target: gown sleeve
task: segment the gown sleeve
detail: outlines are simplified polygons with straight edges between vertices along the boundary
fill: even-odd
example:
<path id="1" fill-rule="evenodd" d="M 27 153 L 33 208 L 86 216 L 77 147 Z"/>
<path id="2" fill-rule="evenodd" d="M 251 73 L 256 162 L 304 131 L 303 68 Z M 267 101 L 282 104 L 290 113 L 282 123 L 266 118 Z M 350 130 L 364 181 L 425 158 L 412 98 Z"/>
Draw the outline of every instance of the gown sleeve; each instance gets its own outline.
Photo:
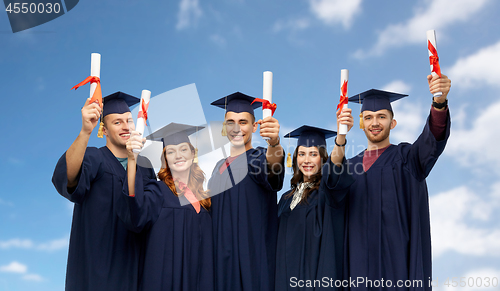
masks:
<path id="1" fill-rule="evenodd" d="M 328 157 L 328 161 L 323 165 L 322 174 L 322 180 L 320 186 L 322 192 L 326 193 L 326 203 L 333 207 L 338 208 L 347 195 L 350 185 L 355 181 L 351 174 L 349 174 L 348 169 L 345 158 L 344 158 L 340 167 L 335 165 L 331 160 L 331 157 Z"/>
<path id="2" fill-rule="evenodd" d="M 150 180 L 144 185 L 145 180 L 143 177 L 142 171 L 138 170 L 136 173 L 135 193 L 134 197 L 129 196 L 128 183 L 128 177 L 124 180 L 122 193 L 117 202 L 117 214 L 126 225 L 128 229 L 139 234 L 144 229 L 150 228 L 158 218 L 158 217 L 163 205 L 163 197 L 160 183 L 164 183 L 154 180 Z"/>
<path id="3" fill-rule="evenodd" d="M 267 149 L 259 147 L 251 153 L 248 157 L 249 161 L 249 173 L 252 178 L 256 183 L 261 185 L 269 191 L 274 191 L 276 192 L 281 190 L 284 182 L 284 177 L 285 173 L 284 160 L 282 161 L 279 173 L 270 173 L 271 170 L 268 168 L 268 164 L 266 156 Z M 283 157 L 285 154 L 283 151 Z"/>
<path id="4" fill-rule="evenodd" d="M 82 203 L 92 187 L 92 182 L 98 177 L 103 174 L 103 170 L 101 166 L 103 158 L 98 149 L 93 147 L 88 147 L 86 150 L 79 173 L 77 177 L 78 182 L 77 186 L 70 189 L 67 186 L 68 183 L 67 174 L 66 153 L 64 153 L 58 161 L 55 168 L 52 179 L 52 182 L 59 194 L 66 198 L 70 201 L 78 204 Z"/>
<path id="5" fill-rule="evenodd" d="M 428 117 L 425 125 L 423 131 L 414 143 L 401 148 L 401 154 L 414 178 L 422 182 L 429 174 L 441 153 L 443 152 L 450 134 L 451 121 L 450 119 L 449 110 L 447 111 L 446 126 L 444 137 L 444 139 L 438 141 L 435 137 L 430 128 L 430 114 Z"/>

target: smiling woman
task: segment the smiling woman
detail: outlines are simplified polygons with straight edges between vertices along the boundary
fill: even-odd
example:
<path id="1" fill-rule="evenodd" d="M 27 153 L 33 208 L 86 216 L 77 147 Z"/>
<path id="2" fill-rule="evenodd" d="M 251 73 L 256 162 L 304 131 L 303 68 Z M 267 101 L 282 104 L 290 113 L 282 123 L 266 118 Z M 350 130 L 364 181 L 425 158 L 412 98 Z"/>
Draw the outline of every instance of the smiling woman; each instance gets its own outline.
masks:
<path id="1" fill-rule="evenodd" d="M 198 127 L 172 123 L 151 134 L 155 136 L 161 136 L 164 148 L 161 158 L 164 166 L 158 173 L 160 181 L 152 180 L 146 184 L 142 184 L 141 173 L 135 170 L 137 155 L 133 150 L 143 148 L 143 142 L 138 132 L 133 131 L 127 144 L 128 156 L 128 180 L 118 201 L 119 215 L 123 218 L 130 229 L 136 232 L 146 234 L 146 246 L 142 279 L 140 285 L 142 290 L 213 290 L 213 271 L 212 222 L 209 211 L 211 206 L 211 201 L 208 195 L 208 191 L 203 191 L 204 173 L 195 161 L 196 151 L 187 136 L 204 127 Z"/>
<path id="2" fill-rule="evenodd" d="M 343 241 L 345 206 L 346 195 L 353 180 L 340 162 L 344 160 L 343 155 L 335 156 L 341 146 L 337 145 L 332 152 L 332 158 L 329 158 L 326 148 L 326 138 L 336 136 L 337 132 L 309 126 L 303 126 L 285 135 L 289 138 L 298 137 L 297 147 L 294 153 L 292 162 L 293 176 L 290 182 L 291 188 L 288 192 L 284 193 L 279 203 L 278 210 L 279 219 L 276 276 L 276 290 L 293 290 L 297 287 L 314 287 L 309 282 L 316 282 L 320 283 L 323 278 L 331 277 L 333 281 L 341 279 L 342 275 Z M 348 128 L 352 128 L 352 118 L 349 111 L 346 116 L 349 121 Z"/>

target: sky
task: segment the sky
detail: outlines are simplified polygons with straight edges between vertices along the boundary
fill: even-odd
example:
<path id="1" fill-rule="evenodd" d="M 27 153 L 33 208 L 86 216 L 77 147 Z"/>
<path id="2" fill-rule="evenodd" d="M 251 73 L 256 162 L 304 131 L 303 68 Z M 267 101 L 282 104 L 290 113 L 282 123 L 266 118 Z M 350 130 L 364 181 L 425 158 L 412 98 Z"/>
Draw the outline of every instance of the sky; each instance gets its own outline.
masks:
<path id="1" fill-rule="evenodd" d="M 0 12 L 0 79 L 3 105 L 6 109 L 0 119 L 7 127 L 0 140 L 0 290 L 64 290 L 65 272 L 73 205 L 54 190 L 51 179 L 56 162 L 77 136 L 81 127 L 81 109 L 88 95 L 88 85 L 75 91 L 69 89 L 89 75 L 90 53 L 101 53 L 101 81 L 104 95 L 119 91 L 139 96 L 142 89 L 149 89 L 154 96 L 194 83 L 206 122 L 223 120 L 223 111 L 210 105 L 212 101 L 237 91 L 256 97 L 262 96 L 262 72 L 273 71 L 273 100 L 277 105 L 275 116 L 280 122 L 281 142 L 289 153 L 296 142 L 282 138 L 284 134 L 304 124 L 336 130 L 335 110 L 339 97 L 341 69 L 349 69 L 349 96 L 374 88 L 404 93 L 410 96 L 393 104 L 398 125 L 391 133 L 391 143 L 413 142 L 421 132 L 432 103 L 426 78 L 430 72 L 426 42 L 426 30 L 435 29 L 442 72 L 453 81 L 448 100 L 453 125 L 447 147 L 427 179 L 430 201 L 433 258 L 433 274 L 435 290 L 500 290 L 500 287 L 484 287 L 488 278 L 500 280 L 500 160 L 496 146 L 500 143 L 495 117 L 500 111 L 500 100 L 496 97 L 500 86 L 500 31 L 498 25 L 500 2 L 492 0 L 341 1 L 333 0 L 229 0 L 117 1 L 81 0 L 70 12 L 50 22 L 22 32 L 12 33 L 6 12 Z M 358 126 L 359 105 L 352 103 L 356 126 L 348 133 L 347 158 L 366 148 L 366 138 Z M 163 108 L 166 118 L 191 110 L 188 103 Z M 445 286 L 446 279 L 461 279 L 475 286 L 465 288 Z M 88 146 L 100 147 L 106 143 L 95 130 Z M 253 146 L 266 145 L 259 135 L 254 135 Z M 289 172 L 282 192 L 289 189 Z M 212 170 L 204 170 L 208 177 Z"/>

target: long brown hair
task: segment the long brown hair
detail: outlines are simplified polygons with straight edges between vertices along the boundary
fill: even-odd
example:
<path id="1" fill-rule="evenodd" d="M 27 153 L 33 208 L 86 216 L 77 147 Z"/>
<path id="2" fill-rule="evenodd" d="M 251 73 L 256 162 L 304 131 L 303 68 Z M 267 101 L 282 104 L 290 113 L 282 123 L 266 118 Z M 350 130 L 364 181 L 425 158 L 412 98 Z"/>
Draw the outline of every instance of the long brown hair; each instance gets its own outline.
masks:
<path id="1" fill-rule="evenodd" d="M 317 147 L 321 158 L 321 165 L 319 171 L 315 174 L 310 177 L 311 182 L 315 185 L 310 188 L 306 188 L 304 191 L 303 196 L 299 203 L 306 203 L 309 196 L 313 191 L 319 189 L 320 184 L 322 176 L 322 170 L 324 163 L 326 163 L 328 159 L 328 155 L 327 150 L 323 147 Z M 301 172 L 297 163 L 297 158 L 299 146 L 298 145 L 294 152 L 292 162 L 292 168 L 294 173 L 290 181 L 290 183 L 292 190 L 285 198 L 289 198 L 293 196 L 294 193 L 297 189 L 297 185 L 303 181 L 303 173 Z"/>
<path id="2" fill-rule="evenodd" d="M 190 173 L 188 183 L 188 187 L 192 192 L 200 203 L 200 205 L 208 211 L 211 206 L 211 200 L 209 195 L 209 191 L 204 191 L 203 187 L 203 183 L 205 179 L 204 173 L 201 169 L 197 163 L 193 163 L 190 167 Z M 169 168 L 168 163 L 166 159 L 166 146 L 162 153 L 162 160 L 165 164 L 165 167 L 160 169 L 158 173 L 158 178 L 165 183 L 176 196 L 180 197 L 184 193 L 177 193 L 176 186 L 170 169 Z M 196 149 L 189 143 L 188 143 L 191 150 L 194 155 Z"/>

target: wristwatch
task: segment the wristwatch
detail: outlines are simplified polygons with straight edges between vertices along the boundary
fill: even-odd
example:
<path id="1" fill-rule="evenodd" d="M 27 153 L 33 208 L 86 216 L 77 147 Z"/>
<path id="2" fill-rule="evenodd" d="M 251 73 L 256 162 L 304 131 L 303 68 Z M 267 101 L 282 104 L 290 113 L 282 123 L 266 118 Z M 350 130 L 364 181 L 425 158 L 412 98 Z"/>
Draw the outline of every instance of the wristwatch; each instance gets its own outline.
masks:
<path id="1" fill-rule="evenodd" d="M 438 103 L 434 101 L 434 97 L 432 97 L 432 102 L 433 100 L 432 106 L 437 109 L 441 109 L 446 107 L 448 103 L 448 99 L 445 99 L 445 102 L 441 103 Z"/>
<path id="2" fill-rule="evenodd" d="M 280 138 L 278 135 L 278 139 L 276 143 L 277 144 L 271 145 L 269 141 L 271 139 L 266 139 L 267 144 L 271 147 L 275 147 L 279 145 L 280 143 Z"/>

